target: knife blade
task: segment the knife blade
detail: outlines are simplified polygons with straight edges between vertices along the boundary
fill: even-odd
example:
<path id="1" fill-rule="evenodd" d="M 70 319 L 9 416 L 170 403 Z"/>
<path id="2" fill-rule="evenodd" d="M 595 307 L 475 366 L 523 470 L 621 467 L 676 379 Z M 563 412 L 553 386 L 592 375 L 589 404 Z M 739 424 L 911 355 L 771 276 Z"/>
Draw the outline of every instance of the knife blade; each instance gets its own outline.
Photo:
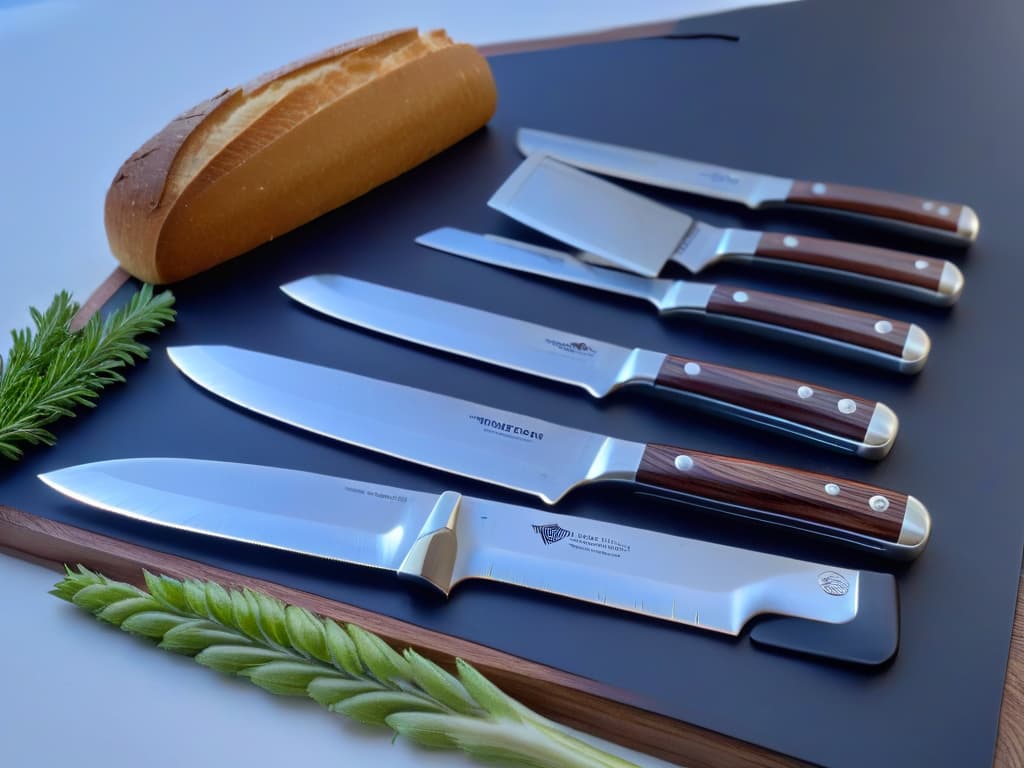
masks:
<path id="1" fill-rule="evenodd" d="M 170 360 L 190 379 L 214 394 L 251 411 L 327 437 L 418 464 L 528 493 L 552 505 L 574 488 L 597 482 L 618 482 L 720 511 L 803 531 L 896 558 L 911 558 L 920 553 L 928 537 L 931 522 L 924 505 L 911 496 L 846 479 L 666 445 L 635 442 L 563 426 L 485 405 L 307 363 L 228 346 L 168 347 Z"/>
<path id="2" fill-rule="evenodd" d="M 821 211 L 861 217 L 931 239 L 965 244 L 975 241 L 980 231 L 979 219 L 974 210 L 966 205 L 873 189 L 820 181 L 806 181 L 749 172 L 611 144 L 601 143 L 570 136 L 523 128 L 517 132 L 517 146 L 525 154 L 546 154 L 581 168 L 625 179 L 742 204 L 754 209 L 780 205 L 808 206 Z"/>
<path id="3" fill-rule="evenodd" d="M 610 265 L 648 277 L 656 277 L 670 260 L 696 274 L 716 262 L 727 261 L 782 267 L 816 276 L 836 279 L 938 305 L 951 306 L 959 297 L 964 283 L 961 271 L 949 261 L 910 253 L 812 237 L 713 226 L 547 156 L 538 154 L 528 156 L 493 195 L 488 205 L 533 228 L 583 251 L 582 258 L 595 264 Z"/>
<path id="4" fill-rule="evenodd" d="M 664 315 L 697 314 L 714 320 L 909 374 L 918 372 L 925 365 L 930 349 L 930 338 L 918 325 L 844 308 L 727 285 L 644 277 L 587 264 L 568 253 L 504 238 L 481 235 L 445 226 L 415 238 L 419 244 L 456 255 L 504 268 L 649 301 Z"/>
<path id="5" fill-rule="evenodd" d="M 748 371 L 639 348 L 629 349 L 595 339 L 340 275 L 309 275 L 280 287 L 293 300 L 333 318 L 421 345 L 582 388 L 598 399 L 624 386 L 647 386 L 682 396 L 719 413 L 869 459 L 883 459 L 892 447 L 899 426 L 896 414 L 884 404 L 793 379 Z"/>
<path id="6" fill-rule="evenodd" d="M 880 663 L 895 652 L 898 624 L 893 576 L 797 560 L 598 521 L 553 514 L 446 491 L 439 495 L 274 467 L 178 458 L 142 458 L 105 461 L 69 467 L 40 475 L 40 479 L 55 490 L 85 504 L 152 524 L 328 560 L 382 569 L 424 583 L 447 596 L 456 585 L 471 578 L 496 581 L 737 637 L 752 618 L 765 614 L 792 617 L 800 624 L 845 624 L 857 618 L 861 602 L 891 618 L 875 628 L 875 645 L 885 649 L 868 663 Z M 849 652 L 825 643 L 817 653 L 849 660 Z"/>

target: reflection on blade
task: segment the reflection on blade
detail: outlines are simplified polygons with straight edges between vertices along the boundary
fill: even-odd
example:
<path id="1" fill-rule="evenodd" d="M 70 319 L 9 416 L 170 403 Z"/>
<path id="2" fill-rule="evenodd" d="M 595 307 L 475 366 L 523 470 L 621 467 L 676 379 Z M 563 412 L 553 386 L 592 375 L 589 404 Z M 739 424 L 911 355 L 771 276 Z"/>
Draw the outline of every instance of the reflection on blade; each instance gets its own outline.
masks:
<path id="1" fill-rule="evenodd" d="M 528 156 L 491 198 L 487 204 L 526 225 L 622 268 L 650 277 L 656 276 L 693 226 L 693 219 L 680 212 L 546 156 L 540 154 Z"/>
<path id="2" fill-rule="evenodd" d="M 228 346 L 169 347 L 168 354 L 180 370 L 208 390 L 250 410 L 321 435 L 424 465 L 535 494 L 551 504 L 585 479 L 608 438 L 491 407 L 359 375 Z M 638 465 L 642 448 L 639 444 L 633 468 Z"/>
<path id="3" fill-rule="evenodd" d="M 523 153 L 542 153 L 587 170 L 634 181 L 755 206 L 769 194 L 784 198 L 791 182 L 787 180 L 684 159 L 662 154 L 530 129 L 520 129 L 517 135 L 517 144 Z"/>
<path id="4" fill-rule="evenodd" d="M 391 489 L 355 481 L 278 468 L 199 460 L 146 458 L 107 461 L 71 467 L 41 475 L 41 479 L 55 489 L 85 503 L 140 520 L 222 538 L 387 569 L 396 569 L 429 515 L 436 497 L 430 494 Z"/>
<path id="5" fill-rule="evenodd" d="M 409 341 L 505 367 L 582 387 L 595 396 L 607 394 L 616 384 L 633 351 L 597 340 L 463 306 L 338 275 L 319 275 L 301 279 L 283 286 L 282 290 L 295 300 L 332 317 Z"/>
<path id="6" fill-rule="evenodd" d="M 620 271 L 588 265 L 567 253 L 497 237 L 481 235 L 445 226 L 416 237 L 416 243 L 469 259 L 584 286 L 651 301 L 655 303 L 673 286 L 672 280 L 646 278 Z"/>
<path id="7" fill-rule="evenodd" d="M 458 530 L 460 544 L 472 535 L 474 544 L 456 569 L 456 577 L 483 577 L 581 599 L 606 606 L 734 635 L 753 617 L 766 612 L 843 624 L 856 616 L 858 604 L 858 572 L 587 519 L 526 510 L 477 499 L 466 499 Z M 822 588 L 823 573 L 843 584 L 843 594 L 830 594 Z"/>

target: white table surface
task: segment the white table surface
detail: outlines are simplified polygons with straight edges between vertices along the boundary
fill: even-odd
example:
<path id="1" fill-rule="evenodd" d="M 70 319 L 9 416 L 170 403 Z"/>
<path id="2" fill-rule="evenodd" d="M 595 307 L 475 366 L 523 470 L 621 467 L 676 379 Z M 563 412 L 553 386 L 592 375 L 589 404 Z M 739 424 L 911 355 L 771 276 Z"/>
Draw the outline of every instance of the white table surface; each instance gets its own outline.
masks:
<path id="1" fill-rule="evenodd" d="M 0 354 L 7 354 L 10 329 L 29 325 L 28 306 L 46 307 L 55 292 L 67 288 L 81 302 L 117 266 L 107 247 L 102 214 L 104 195 L 114 172 L 126 156 L 179 112 L 223 88 L 310 53 L 356 37 L 398 27 L 446 28 L 454 39 L 479 44 L 562 35 L 713 12 L 772 0 L 636 0 L 624 3 L 523 1 L 495 5 L 468 0 L 271 3 L 258 0 L 180 0 L 158 3 L 0 0 L 0 82 L 4 107 L 0 151 L 0 212 L 5 246 L 0 261 Z M 428 752 L 327 713 L 312 702 L 272 696 L 242 680 L 232 680 L 103 625 L 47 593 L 58 574 L 0 554 L 0 611 L 0 766 L 201 766 L 243 763 L 249 768 L 326 764 L 379 765 L 392 767 L 477 765 L 461 754 Z M 647 767 L 667 764 L 631 753 L 631 758 Z"/>

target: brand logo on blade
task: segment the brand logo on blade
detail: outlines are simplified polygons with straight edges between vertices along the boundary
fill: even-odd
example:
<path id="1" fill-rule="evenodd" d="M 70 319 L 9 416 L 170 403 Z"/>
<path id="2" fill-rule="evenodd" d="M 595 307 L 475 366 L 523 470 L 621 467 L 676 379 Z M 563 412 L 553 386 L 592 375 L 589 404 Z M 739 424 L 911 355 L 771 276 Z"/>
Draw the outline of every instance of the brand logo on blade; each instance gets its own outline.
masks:
<path id="1" fill-rule="evenodd" d="M 541 441 L 545 437 L 542 433 L 514 423 L 502 421 L 487 417 L 472 414 L 468 417 L 482 426 L 486 432 L 502 435 L 525 441 Z"/>
<path id="2" fill-rule="evenodd" d="M 549 345 L 560 351 L 583 356 L 590 357 L 594 356 L 597 350 L 584 342 L 578 341 L 562 341 L 546 337 L 545 342 Z"/>
<path id="3" fill-rule="evenodd" d="M 569 547 L 573 549 L 616 558 L 631 552 L 631 546 L 609 537 L 583 533 L 564 528 L 557 524 L 532 524 L 532 528 L 541 538 L 545 546 L 557 543 L 566 540 Z"/>
<path id="4" fill-rule="evenodd" d="M 713 184 L 734 186 L 740 183 L 740 178 L 732 174 L 721 171 L 705 171 L 698 174 L 702 177 L 708 180 Z"/>
<path id="5" fill-rule="evenodd" d="M 818 582 L 825 593 L 834 596 L 843 596 L 847 594 L 850 586 L 848 581 L 845 577 L 838 573 L 833 571 L 828 571 L 821 573 L 818 577 Z"/>
<path id="6" fill-rule="evenodd" d="M 557 524 L 551 524 L 539 525 L 533 524 L 533 530 L 539 534 L 545 545 L 552 544 L 572 535 L 572 531 L 562 528 Z"/>

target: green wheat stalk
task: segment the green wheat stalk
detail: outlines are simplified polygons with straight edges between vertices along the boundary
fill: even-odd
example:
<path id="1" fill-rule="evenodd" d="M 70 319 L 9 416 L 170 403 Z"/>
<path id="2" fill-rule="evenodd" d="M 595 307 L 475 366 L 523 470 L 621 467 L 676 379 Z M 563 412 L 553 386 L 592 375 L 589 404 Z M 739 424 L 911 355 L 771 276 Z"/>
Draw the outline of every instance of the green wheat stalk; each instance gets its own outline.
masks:
<path id="1" fill-rule="evenodd" d="M 155 332 L 174 319 L 173 296 L 168 290 L 154 297 L 152 286 L 144 285 L 125 306 L 104 318 L 94 315 L 80 331 L 72 332 L 68 327 L 79 308 L 67 292 L 58 293 L 46 312 L 29 309 L 36 329 L 12 330 L 13 342 L 6 367 L 0 362 L 0 457 L 13 461 L 24 455 L 22 445 L 52 445 L 57 437 L 46 427 L 62 417 L 74 417 L 76 407 L 94 407 L 101 388 L 125 380 L 120 370 L 147 356 L 149 348 L 135 340 L 138 335 Z"/>
<path id="2" fill-rule="evenodd" d="M 331 711 L 366 724 L 387 726 L 397 734 L 429 747 L 461 749 L 478 759 L 518 764 L 535 768 L 638 768 L 633 764 L 590 745 L 505 694 L 467 662 L 457 658 L 455 676 L 410 648 L 399 654 L 381 638 L 353 624 L 343 625 L 257 591 L 227 589 L 212 581 L 181 580 L 144 572 L 148 591 L 109 579 L 80 565 L 57 584 L 51 593 L 130 633 L 154 639 L 160 648 L 193 657 L 198 663 L 227 674 L 242 676 L 273 694 L 310 697 Z"/>

